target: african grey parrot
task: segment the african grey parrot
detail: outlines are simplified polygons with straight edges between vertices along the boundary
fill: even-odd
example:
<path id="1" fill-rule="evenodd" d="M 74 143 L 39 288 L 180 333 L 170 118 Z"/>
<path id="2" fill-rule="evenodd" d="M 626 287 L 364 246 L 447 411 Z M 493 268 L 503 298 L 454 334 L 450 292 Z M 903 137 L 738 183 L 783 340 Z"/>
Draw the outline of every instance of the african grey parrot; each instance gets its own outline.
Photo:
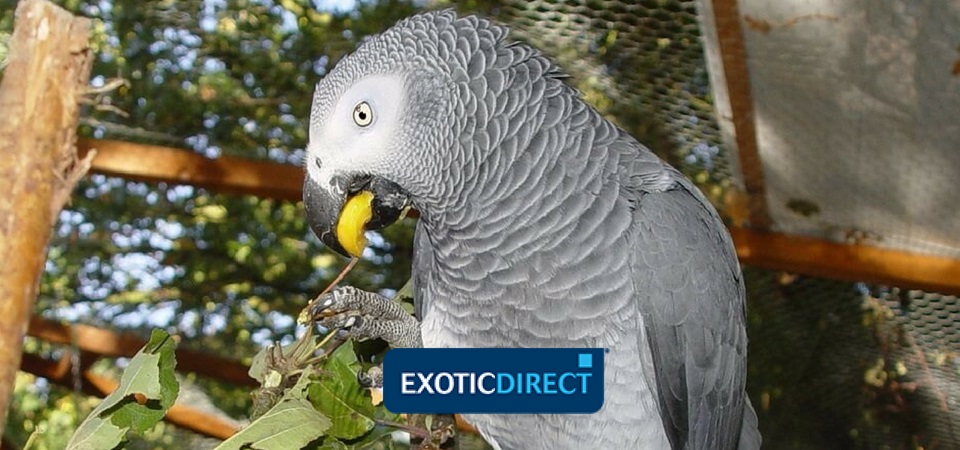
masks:
<path id="1" fill-rule="evenodd" d="M 605 359 L 605 405 L 592 415 L 465 415 L 495 449 L 756 449 L 761 445 L 756 416 L 745 393 L 747 342 L 743 278 L 731 240 L 715 210 L 691 182 L 581 100 L 576 90 L 563 83 L 561 71 L 533 47 L 507 40 L 508 29 L 481 18 L 443 11 L 418 14 L 367 40 L 317 84 L 311 115 L 304 198 L 308 221 L 324 243 L 345 255 L 345 237 L 336 234 L 343 205 L 361 191 L 373 192 L 371 229 L 390 223 L 407 204 L 419 211 L 414 245 L 413 278 L 417 319 L 381 296 L 345 286 L 324 297 L 323 307 L 336 313 L 325 320 L 327 326 L 346 328 L 356 337 L 383 337 L 395 347 L 600 347 L 612 350 Z"/>

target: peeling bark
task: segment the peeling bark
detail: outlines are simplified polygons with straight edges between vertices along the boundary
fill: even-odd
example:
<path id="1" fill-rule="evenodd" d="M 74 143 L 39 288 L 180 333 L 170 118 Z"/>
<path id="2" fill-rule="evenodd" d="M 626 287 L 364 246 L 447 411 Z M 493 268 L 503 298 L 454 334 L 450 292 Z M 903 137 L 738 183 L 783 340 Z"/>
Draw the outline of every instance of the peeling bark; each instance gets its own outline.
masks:
<path id="1" fill-rule="evenodd" d="M 79 114 L 79 102 L 87 87 L 92 59 L 89 44 L 90 20 L 76 17 L 44 0 L 23 0 L 17 7 L 14 33 L 11 38 L 9 59 L 0 88 L 0 222 L 0 435 L 3 430 L 17 372 L 22 356 L 22 344 L 42 276 L 48 241 L 57 215 L 89 161 L 78 161 L 76 151 L 76 131 Z"/>

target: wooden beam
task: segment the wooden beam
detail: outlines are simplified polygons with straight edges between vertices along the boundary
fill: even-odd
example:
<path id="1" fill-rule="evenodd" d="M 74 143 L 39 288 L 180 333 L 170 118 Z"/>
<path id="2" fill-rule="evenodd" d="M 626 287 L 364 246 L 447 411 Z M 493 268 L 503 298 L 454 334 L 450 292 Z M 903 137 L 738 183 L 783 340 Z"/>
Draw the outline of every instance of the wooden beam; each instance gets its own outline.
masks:
<path id="1" fill-rule="evenodd" d="M 743 30 L 737 0 L 712 0 L 712 7 L 727 94 L 740 168 L 746 191 L 749 222 L 753 229 L 769 229 L 771 223 L 766 202 L 765 188 L 763 168 L 758 145 L 754 110 Z"/>
<path id="2" fill-rule="evenodd" d="M 862 245 L 841 244 L 817 239 L 762 232 L 734 226 L 732 232 L 739 256 L 745 264 L 808 275 L 885 284 L 905 288 L 915 288 L 945 293 L 960 294 L 960 261 Z M 230 192 L 289 200 L 300 200 L 302 185 L 302 169 L 296 166 L 226 157 L 212 160 L 183 150 L 113 141 L 85 140 L 80 143 L 81 149 L 98 148 L 98 153 L 92 164 L 92 171 L 144 181 L 192 184 Z"/>
<path id="3" fill-rule="evenodd" d="M 211 159 L 190 151 L 158 146 L 108 140 L 80 139 L 77 147 L 82 156 L 93 149 L 97 150 L 90 169 L 95 172 L 140 181 L 191 185 L 228 193 L 254 195 L 261 197 L 295 201 L 300 201 L 304 174 L 303 169 L 298 166 L 226 156 Z"/>
<path id="4" fill-rule="evenodd" d="M 131 335 L 120 334 L 87 325 L 75 324 L 68 325 L 33 316 L 28 331 L 29 335 L 47 342 L 75 346 L 80 350 L 101 356 L 114 357 L 132 357 L 145 345 L 146 341 Z M 190 372 L 242 386 L 258 387 L 258 383 L 248 375 L 249 367 L 239 362 L 188 349 L 176 349 L 177 371 Z"/>
<path id="5" fill-rule="evenodd" d="M 79 388 L 82 393 L 93 396 L 104 396 L 96 387 L 86 383 L 80 383 L 78 387 L 74 382 L 73 375 L 73 365 L 71 361 L 73 354 L 64 354 L 58 361 L 52 361 L 43 357 L 29 353 L 25 353 L 22 358 L 20 370 L 51 381 L 53 383 L 71 389 Z"/>
<path id="6" fill-rule="evenodd" d="M 0 88 L 0 222 L 0 343 L 0 436 L 6 421 L 6 415 L 22 353 L 22 344 L 29 316 L 33 309 L 53 222 L 73 188 L 72 181 L 82 165 L 76 158 L 75 141 L 79 115 L 79 102 L 88 84 L 92 57 L 88 43 L 91 20 L 76 17 L 44 0 L 24 0 L 18 4 L 15 15 L 15 27 L 9 42 L 9 57 Z"/>
<path id="7" fill-rule="evenodd" d="M 859 244 L 843 244 L 802 236 L 753 231 L 742 228 L 731 229 L 738 256 L 743 264 L 806 275 L 835 279 L 873 283 L 908 289 L 917 289 L 945 294 L 960 295 L 960 260 L 888 249 Z"/>

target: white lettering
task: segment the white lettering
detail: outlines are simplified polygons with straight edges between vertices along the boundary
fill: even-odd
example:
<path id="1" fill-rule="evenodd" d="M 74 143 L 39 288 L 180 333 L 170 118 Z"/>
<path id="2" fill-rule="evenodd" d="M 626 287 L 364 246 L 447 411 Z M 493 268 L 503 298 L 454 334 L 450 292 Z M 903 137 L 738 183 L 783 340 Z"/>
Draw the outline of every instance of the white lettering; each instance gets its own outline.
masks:
<path id="1" fill-rule="evenodd" d="M 490 372 L 485 372 L 480 375 L 477 380 L 478 387 L 480 392 L 487 395 L 490 395 L 496 392 L 496 388 L 491 388 L 485 389 L 484 384 L 484 379 L 494 379 L 495 375 Z"/>
<path id="2" fill-rule="evenodd" d="M 402 376 L 402 386 L 401 393 L 405 395 L 413 394 L 416 392 L 412 389 L 415 382 L 412 378 L 413 373 L 402 373 L 401 378 Z"/>
<path id="3" fill-rule="evenodd" d="M 434 382 L 437 393 L 444 395 L 448 394 L 453 391 L 454 387 L 454 382 L 453 377 L 450 373 L 446 372 L 440 372 L 436 377 Z M 445 390 L 441 385 L 441 380 L 445 379 L 447 380 L 447 386 Z"/>
<path id="4" fill-rule="evenodd" d="M 434 392 L 429 385 L 431 380 L 435 373 L 430 373 L 425 376 L 422 372 L 417 374 L 421 382 L 421 387 L 417 390 L 416 394 L 420 394 L 426 390 L 428 394 L 434 394 Z"/>
<path id="5" fill-rule="evenodd" d="M 457 379 L 458 393 L 462 394 L 466 393 L 464 388 L 465 384 L 464 378 L 469 378 L 469 393 L 472 394 L 476 392 L 476 387 L 474 381 L 474 374 L 467 372 L 462 372 L 458 373 L 454 373 L 453 376 Z"/>

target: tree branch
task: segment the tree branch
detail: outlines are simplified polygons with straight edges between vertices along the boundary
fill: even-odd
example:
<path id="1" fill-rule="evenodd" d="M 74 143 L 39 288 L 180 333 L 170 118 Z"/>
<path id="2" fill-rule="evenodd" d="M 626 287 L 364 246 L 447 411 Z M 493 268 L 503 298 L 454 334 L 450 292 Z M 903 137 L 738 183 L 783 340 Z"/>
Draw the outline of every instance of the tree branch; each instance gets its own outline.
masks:
<path id="1" fill-rule="evenodd" d="M 76 17 L 44 0 L 24 0 L 17 6 L 14 32 L 10 41 L 10 56 L 0 88 L 0 156 L 0 253 L 0 330 L 0 436 L 3 430 L 16 375 L 22 356 L 22 341 L 38 290 L 52 225 L 60 208 L 74 188 L 72 184 L 84 167 L 84 161 L 78 161 L 75 149 L 79 104 L 88 83 L 92 59 L 88 43 L 91 20 Z"/>

